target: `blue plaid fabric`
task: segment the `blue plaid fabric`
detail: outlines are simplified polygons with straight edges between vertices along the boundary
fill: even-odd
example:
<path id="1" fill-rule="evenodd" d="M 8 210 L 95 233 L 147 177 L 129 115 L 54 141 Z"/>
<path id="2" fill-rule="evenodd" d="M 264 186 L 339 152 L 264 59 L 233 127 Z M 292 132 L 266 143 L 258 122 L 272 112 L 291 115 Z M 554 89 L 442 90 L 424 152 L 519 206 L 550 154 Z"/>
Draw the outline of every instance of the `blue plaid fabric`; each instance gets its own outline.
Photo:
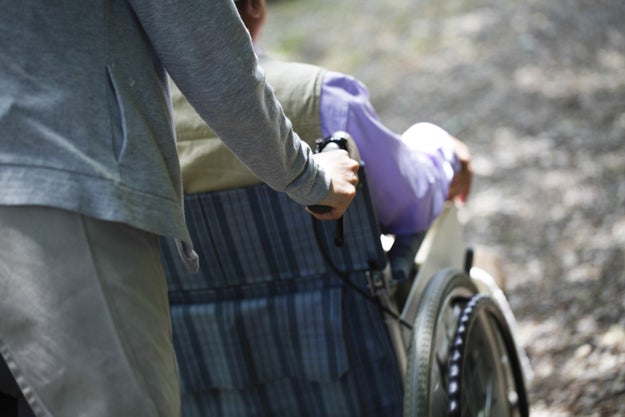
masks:
<path id="1" fill-rule="evenodd" d="M 187 196 L 185 200 L 186 216 L 200 260 L 200 274 L 189 274 L 179 260 L 175 246 L 164 238 L 162 256 L 168 280 L 174 340 L 180 371 L 184 417 L 279 416 L 400 416 L 402 412 L 402 384 L 397 362 L 379 309 L 343 282 L 330 264 L 361 288 L 367 290 L 366 271 L 383 268 L 387 260 L 379 242 L 379 232 L 370 200 L 366 192 L 360 192 L 344 217 L 345 245 L 337 249 L 333 242 L 335 222 L 318 222 L 286 196 L 261 185 L 241 189 Z"/>

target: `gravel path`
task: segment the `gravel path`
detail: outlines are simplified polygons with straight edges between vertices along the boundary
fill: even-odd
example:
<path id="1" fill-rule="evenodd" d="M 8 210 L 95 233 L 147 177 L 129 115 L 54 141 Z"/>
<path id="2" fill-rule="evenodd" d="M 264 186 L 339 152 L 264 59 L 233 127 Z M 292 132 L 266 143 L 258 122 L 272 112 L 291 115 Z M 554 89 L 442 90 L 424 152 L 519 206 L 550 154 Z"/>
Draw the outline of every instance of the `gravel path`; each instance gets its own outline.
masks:
<path id="1" fill-rule="evenodd" d="M 517 337 L 526 348 L 536 374 L 530 388 L 533 416 L 625 416 L 625 129 L 625 3 L 621 0 L 396 0 L 290 1 L 272 1 L 263 46 L 290 59 L 304 60 L 356 75 L 368 85 L 381 119 L 398 132 L 416 121 L 433 121 L 471 145 L 476 175 L 473 194 L 463 213 L 470 242 L 490 246 L 501 256 L 507 276 L 507 292 L 520 327 Z"/>

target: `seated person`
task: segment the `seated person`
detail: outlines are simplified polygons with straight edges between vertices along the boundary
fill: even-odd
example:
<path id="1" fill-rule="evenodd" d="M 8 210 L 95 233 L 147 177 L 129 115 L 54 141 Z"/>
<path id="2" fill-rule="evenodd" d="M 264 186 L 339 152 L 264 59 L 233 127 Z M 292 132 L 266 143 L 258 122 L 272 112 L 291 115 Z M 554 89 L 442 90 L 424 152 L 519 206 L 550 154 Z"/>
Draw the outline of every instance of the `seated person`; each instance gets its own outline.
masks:
<path id="1" fill-rule="evenodd" d="M 471 184 L 470 156 L 467 147 L 442 129 L 430 123 L 417 123 L 399 136 L 380 122 L 370 101 L 366 87 L 353 77 L 308 64 L 278 61 L 259 53 L 260 62 L 267 78 L 299 136 L 313 147 L 317 138 L 325 137 L 336 131 L 347 131 L 353 138 L 366 167 L 369 186 L 382 231 L 387 234 L 411 234 L 425 230 L 440 213 L 446 200 L 466 200 Z M 185 193 L 189 194 L 250 185 L 260 182 L 225 146 L 195 112 L 173 84 L 172 94 L 179 152 Z M 235 4 L 256 45 L 266 17 L 265 0 L 237 0 Z"/>

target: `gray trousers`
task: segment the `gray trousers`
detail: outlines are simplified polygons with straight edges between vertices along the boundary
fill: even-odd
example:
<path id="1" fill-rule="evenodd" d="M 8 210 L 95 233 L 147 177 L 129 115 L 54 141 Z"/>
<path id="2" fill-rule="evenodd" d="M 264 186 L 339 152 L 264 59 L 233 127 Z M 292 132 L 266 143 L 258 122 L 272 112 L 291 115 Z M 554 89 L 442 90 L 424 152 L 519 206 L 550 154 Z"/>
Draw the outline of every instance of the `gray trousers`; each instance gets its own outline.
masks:
<path id="1" fill-rule="evenodd" d="M 166 284 L 160 261 L 158 239 L 153 235 L 122 224 L 95 220 L 75 213 L 44 207 L 0 207 L 0 352 L 36 417 L 136 417 L 149 416 L 178 417 L 180 413 L 180 397 L 176 362 L 172 342 Z"/>

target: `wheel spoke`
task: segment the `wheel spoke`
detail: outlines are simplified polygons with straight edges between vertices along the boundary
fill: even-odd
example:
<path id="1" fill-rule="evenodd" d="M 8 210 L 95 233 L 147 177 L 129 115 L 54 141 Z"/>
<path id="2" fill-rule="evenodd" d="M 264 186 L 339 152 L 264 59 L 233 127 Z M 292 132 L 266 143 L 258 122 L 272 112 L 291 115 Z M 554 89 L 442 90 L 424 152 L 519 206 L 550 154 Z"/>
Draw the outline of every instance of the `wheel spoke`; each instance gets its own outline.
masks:
<path id="1" fill-rule="evenodd" d="M 472 298 L 463 311 L 454 341 L 450 369 L 458 369 L 455 373 L 449 377 L 450 404 L 450 415 L 454 417 L 459 416 L 483 417 L 498 416 L 525 416 L 529 413 L 521 369 L 513 339 L 501 312 L 493 300 L 481 294 Z"/>

